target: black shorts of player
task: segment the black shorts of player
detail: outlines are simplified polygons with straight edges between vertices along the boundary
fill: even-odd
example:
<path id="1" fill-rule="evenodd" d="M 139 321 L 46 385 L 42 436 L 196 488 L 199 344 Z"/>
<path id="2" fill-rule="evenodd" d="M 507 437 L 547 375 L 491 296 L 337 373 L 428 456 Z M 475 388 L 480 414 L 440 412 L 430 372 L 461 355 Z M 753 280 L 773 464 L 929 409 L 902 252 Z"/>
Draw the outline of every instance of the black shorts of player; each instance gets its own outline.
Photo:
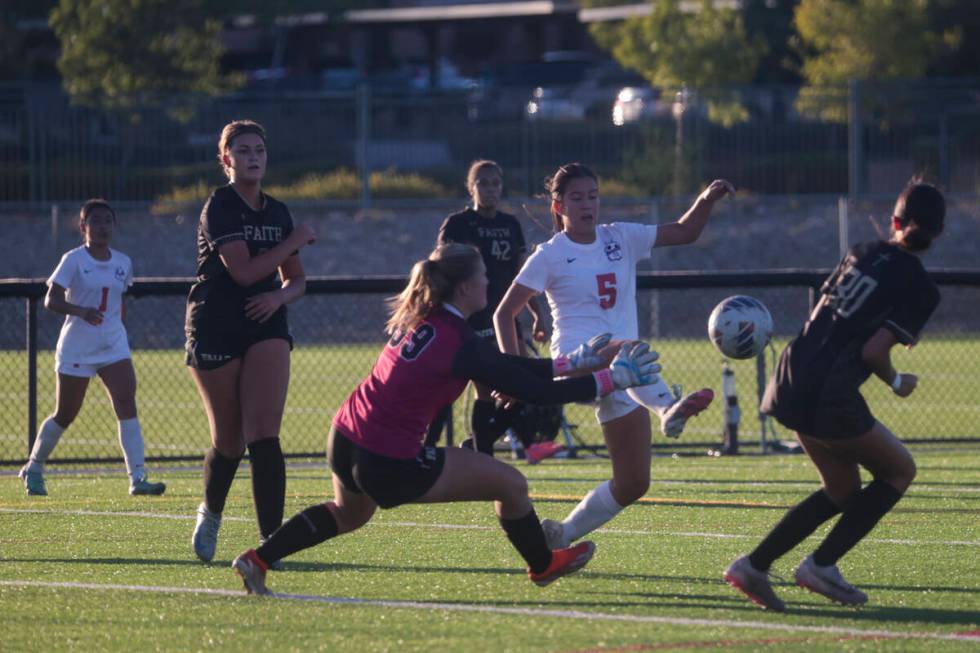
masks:
<path id="1" fill-rule="evenodd" d="M 260 341 L 272 339 L 282 339 L 287 341 L 291 351 L 293 347 L 293 338 L 290 334 L 285 312 L 278 312 L 265 322 L 261 323 L 246 319 L 231 323 L 211 324 L 204 320 L 189 329 L 185 346 L 185 364 L 199 370 L 216 370 L 235 358 L 242 358 L 250 347 Z"/>
<path id="2" fill-rule="evenodd" d="M 877 423 L 866 402 L 857 388 L 837 385 L 830 379 L 820 391 L 812 394 L 795 392 L 785 386 L 771 383 L 767 390 L 761 406 L 762 411 L 772 416 L 785 427 L 804 435 L 824 439 L 846 439 L 860 436 L 868 432 Z"/>
<path id="3" fill-rule="evenodd" d="M 362 448 L 332 426 L 328 435 L 327 448 L 327 459 L 332 472 L 339 477 L 346 490 L 358 494 L 366 494 L 382 508 L 386 509 L 413 502 L 427 493 L 435 484 L 442 472 L 445 462 L 445 449 L 440 447 L 423 447 L 416 458 L 400 459 L 381 455 Z"/>

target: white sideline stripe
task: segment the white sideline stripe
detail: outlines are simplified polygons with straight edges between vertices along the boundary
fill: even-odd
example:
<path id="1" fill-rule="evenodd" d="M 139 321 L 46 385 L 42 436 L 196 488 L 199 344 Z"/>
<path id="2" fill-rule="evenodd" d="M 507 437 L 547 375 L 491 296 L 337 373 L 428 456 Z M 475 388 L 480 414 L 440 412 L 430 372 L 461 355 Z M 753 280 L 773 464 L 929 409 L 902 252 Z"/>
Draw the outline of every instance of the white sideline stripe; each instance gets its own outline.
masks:
<path id="1" fill-rule="evenodd" d="M 126 517 L 180 520 L 192 521 L 196 519 L 196 514 L 174 514 L 138 511 L 55 510 L 37 508 L 0 508 L 0 514 L 53 514 L 100 517 Z M 761 535 L 716 533 L 710 532 L 686 532 L 600 528 L 594 532 L 599 533 L 622 535 L 687 537 L 696 538 L 734 539 L 759 539 Z M 497 531 L 496 527 L 466 524 L 431 523 L 377 520 L 369 522 L 368 526 L 379 527 L 394 527 L 425 528 L 447 530 L 470 530 Z M 914 546 L 922 545 L 965 546 L 980 547 L 980 541 L 962 540 L 918 540 L 883 538 L 866 538 L 863 542 L 907 545 Z M 252 522 L 252 518 L 224 516 L 221 521 L 232 522 Z"/>
<path id="2" fill-rule="evenodd" d="M 791 632 L 805 632 L 848 636 L 852 637 L 980 642 L 980 635 L 964 633 L 953 633 L 880 630 L 826 626 L 796 625 L 770 622 L 666 617 L 647 615 L 616 614 L 575 610 L 560 610 L 449 603 L 374 599 L 281 593 L 274 593 L 264 598 L 327 604 L 355 605 L 403 609 L 482 613 L 583 620 L 709 627 L 734 628 Z M 67 582 L 0 580 L 0 586 L 113 591 L 126 591 L 202 595 L 241 598 L 246 596 L 243 592 L 223 589 Z"/>

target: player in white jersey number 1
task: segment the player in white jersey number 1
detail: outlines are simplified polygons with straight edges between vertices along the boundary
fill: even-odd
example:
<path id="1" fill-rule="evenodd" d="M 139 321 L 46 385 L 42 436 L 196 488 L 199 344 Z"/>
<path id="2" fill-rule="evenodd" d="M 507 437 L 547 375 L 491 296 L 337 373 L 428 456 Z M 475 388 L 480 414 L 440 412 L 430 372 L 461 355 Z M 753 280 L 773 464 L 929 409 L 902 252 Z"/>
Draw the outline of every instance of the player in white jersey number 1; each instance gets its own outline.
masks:
<path id="1" fill-rule="evenodd" d="M 28 495 L 47 495 L 43 474 L 45 463 L 64 432 L 74 420 L 82 405 L 90 379 L 96 375 L 100 377 L 110 397 L 118 422 L 118 433 L 129 476 L 129 493 L 135 495 L 161 495 L 167 489 L 164 483 L 152 483 L 147 480 L 144 464 L 144 445 L 135 403 L 136 379 L 123 320 L 125 309 L 122 296 L 133 281 L 132 264 L 128 256 L 109 247 L 116 220 L 115 213 L 105 200 L 88 200 L 80 211 L 79 226 L 85 244 L 66 253 L 49 279 L 45 307 L 52 311 L 67 316 L 57 343 L 56 356 L 57 387 L 55 413 L 46 418 L 39 429 L 28 462 L 20 471 Z"/>
<path id="2" fill-rule="evenodd" d="M 595 358 L 597 366 L 618 347 L 599 348 L 605 343 L 588 340 L 596 333 L 607 333 L 614 341 L 637 340 L 636 263 L 650 256 L 652 248 L 694 243 L 703 231 L 715 202 L 736 189 L 724 179 L 712 182 L 678 221 L 657 225 L 626 223 L 599 224 L 599 188 L 597 176 L 581 163 L 564 164 L 547 183 L 556 234 L 530 256 L 502 300 L 494 316 L 499 345 L 506 354 L 518 351 L 513 319 L 535 293 L 546 293 L 555 326 L 551 343 L 552 355 L 578 355 Z M 678 437 L 688 419 L 705 410 L 713 398 L 713 392 L 707 388 L 676 398 L 663 380 L 656 384 L 611 394 L 597 403 L 596 412 L 612 463 L 612 478 L 592 490 L 561 523 L 545 519 L 542 523 L 551 545 L 563 547 L 609 521 L 625 507 L 642 497 L 649 487 L 652 437 L 649 410 L 659 415 L 662 431 L 669 437 Z"/>

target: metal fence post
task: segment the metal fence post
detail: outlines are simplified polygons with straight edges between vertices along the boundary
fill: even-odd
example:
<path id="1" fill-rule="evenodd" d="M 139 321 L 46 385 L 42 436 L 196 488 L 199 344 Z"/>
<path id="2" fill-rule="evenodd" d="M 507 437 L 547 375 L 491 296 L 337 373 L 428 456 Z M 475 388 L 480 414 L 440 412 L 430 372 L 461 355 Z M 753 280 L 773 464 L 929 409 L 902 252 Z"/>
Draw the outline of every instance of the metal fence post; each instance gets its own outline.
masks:
<path id="1" fill-rule="evenodd" d="M 27 298 L 27 327 L 26 342 L 28 358 L 28 415 L 27 456 L 29 457 L 34 445 L 37 428 L 37 301 L 37 297 L 31 296 Z"/>
<path id="2" fill-rule="evenodd" d="M 848 82 L 848 167 L 849 193 L 851 197 L 855 197 L 862 192 L 863 145 L 861 117 L 861 81 L 853 79 Z"/>
<path id="3" fill-rule="evenodd" d="M 358 140 L 357 147 L 361 180 L 361 209 L 369 208 L 371 198 L 370 191 L 370 182 L 371 168 L 369 158 L 369 151 L 371 108 L 371 96 L 369 84 L 363 83 L 357 87 L 356 97 L 357 111 L 357 136 Z"/>

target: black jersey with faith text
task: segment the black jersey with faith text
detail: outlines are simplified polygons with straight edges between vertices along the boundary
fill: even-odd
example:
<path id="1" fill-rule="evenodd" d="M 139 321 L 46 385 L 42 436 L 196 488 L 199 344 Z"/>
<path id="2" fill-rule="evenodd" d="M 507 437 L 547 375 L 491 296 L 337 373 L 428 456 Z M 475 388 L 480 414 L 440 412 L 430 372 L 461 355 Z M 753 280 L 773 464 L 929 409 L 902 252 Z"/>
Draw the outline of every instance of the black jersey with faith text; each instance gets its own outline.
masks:
<path id="1" fill-rule="evenodd" d="M 196 278 L 188 297 L 186 328 L 191 330 L 202 321 L 224 321 L 239 322 L 245 320 L 245 303 L 248 297 L 277 289 L 279 285 L 275 272 L 248 287 L 242 287 L 235 282 L 219 257 L 218 250 L 222 244 L 242 240 L 247 246 L 250 257 L 254 257 L 274 247 L 293 231 L 293 223 L 290 213 L 284 204 L 262 193 L 262 208 L 257 211 L 251 208 L 229 184 L 215 190 L 205 204 L 200 217 L 197 236 L 197 267 Z M 285 314 L 286 306 L 278 309 Z"/>
<path id="2" fill-rule="evenodd" d="M 492 327 L 492 315 L 517 273 L 526 251 L 526 245 L 521 226 L 515 216 L 501 212 L 490 218 L 484 217 L 471 207 L 447 217 L 439 231 L 437 244 L 441 245 L 452 242 L 470 244 L 479 249 L 487 270 L 488 283 L 486 308 L 470 317 L 469 323 L 477 332 Z"/>
<path id="3" fill-rule="evenodd" d="M 862 359 L 863 346 L 880 327 L 891 331 L 901 344 L 912 346 L 940 301 L 939 290 L 929 277 L 918 257 L 890 242 L 871 241 L 853 247 L 822 286 L 820 299 L 800 333 L 784 351 L 763 400 L 762 409 L 792 428 L 795 418 L 818 411 L 834 411 L 834 402 L 828 400 L 821 405 L 820 397 L 840 399 L 849 393 L 854 395 L 872 373 Z"/>

